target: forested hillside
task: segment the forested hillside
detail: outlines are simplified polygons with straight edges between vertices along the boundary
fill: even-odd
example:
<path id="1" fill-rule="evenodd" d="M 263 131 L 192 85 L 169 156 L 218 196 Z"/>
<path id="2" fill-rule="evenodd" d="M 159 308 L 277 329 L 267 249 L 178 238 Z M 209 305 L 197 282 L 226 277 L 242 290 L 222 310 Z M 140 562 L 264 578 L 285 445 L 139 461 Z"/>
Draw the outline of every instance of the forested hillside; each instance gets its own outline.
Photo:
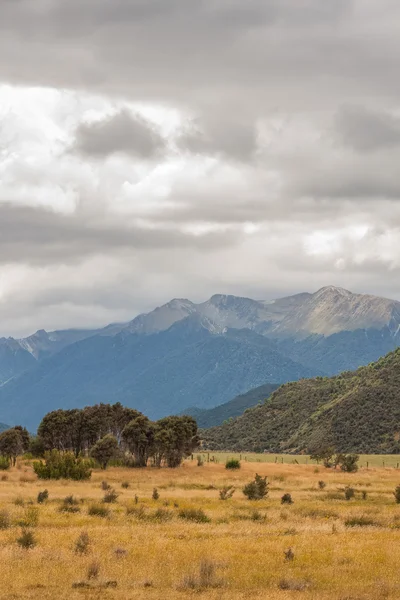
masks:
<path id="1" fill-rule="evenodd" d="M 284 384 L 262 405 L 249 410 L 232 422 L 203 431 L 202 437 L 205 447 L 212 449 L 285 452 L 309 452 L 328 445 L 342 452 L 383 453 L 400 453 L 400 350 L 396 349 L 376 362 L 352 372 L 346 372 L 331 378 L 320 377 Z"/>

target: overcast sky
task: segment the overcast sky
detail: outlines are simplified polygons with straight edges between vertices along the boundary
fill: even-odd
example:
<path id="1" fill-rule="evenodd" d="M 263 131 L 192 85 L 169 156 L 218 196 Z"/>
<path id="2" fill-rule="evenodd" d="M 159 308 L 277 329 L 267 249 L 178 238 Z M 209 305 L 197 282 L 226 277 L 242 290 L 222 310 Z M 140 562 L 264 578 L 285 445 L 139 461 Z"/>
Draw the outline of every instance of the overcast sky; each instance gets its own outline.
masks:
<path id="1" fill-rule="evenodd" d="M 0 0 L 0 335 L 26 335 L 40 328 L 90 327 L 129 319 L 177 296 L 199 301 L 219 292 L 267 299 L 291 293 L 314 290 L 329 284 L 400 299 L 400 84 L 398 60 L 400 53 L 400 1 L 389 0 Z"/>

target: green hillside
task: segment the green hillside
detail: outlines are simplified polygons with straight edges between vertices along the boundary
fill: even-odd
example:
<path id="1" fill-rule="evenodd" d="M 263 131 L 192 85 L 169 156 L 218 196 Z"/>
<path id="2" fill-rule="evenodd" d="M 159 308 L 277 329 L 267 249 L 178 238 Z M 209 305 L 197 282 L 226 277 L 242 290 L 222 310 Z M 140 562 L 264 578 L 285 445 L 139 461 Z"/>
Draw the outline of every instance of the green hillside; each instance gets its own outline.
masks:
<path id="1" fill-rule="evenodd" d="M 292 452 L 312 451 L 323 445 L 332 445 L 339 451 L 369 453 L 400 453 L 400 348 L 375 362 L 352 372 L 345 372 L 335 377 L 307 379 L 282 385 L 264 404 L 249 410 L 232 422 L 203 431 L 203 442 L 206 448 L 217 450 Z"/>
<path id="2" fill-rule="evenodd" d="M 279 386 L 278 384 L 270 384 L 268 383 L 252 389 L 248 392 L 237 396 L 231 400 L 214 408 L 208 409 L 200 409 L 195 407 L 184 410 L 184 413 L 194 417 L 200 428 L 207 428 L 222 424 L 226 420 L 242 415 L 244 411 L 266 400 Z"/>

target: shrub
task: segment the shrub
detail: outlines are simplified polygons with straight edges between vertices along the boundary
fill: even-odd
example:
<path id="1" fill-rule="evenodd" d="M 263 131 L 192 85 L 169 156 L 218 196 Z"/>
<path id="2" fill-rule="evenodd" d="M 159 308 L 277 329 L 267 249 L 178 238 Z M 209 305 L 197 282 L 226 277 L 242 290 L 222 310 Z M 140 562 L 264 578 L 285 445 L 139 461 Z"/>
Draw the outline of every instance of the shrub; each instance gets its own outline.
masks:
<path id="1" fill-rule="evenodd" d="M 309 582 L 305 581 L 285 578 L 282 578 L 279 582 L 278 586 L 281 590 L 300 591 L 305 591 L 309 586 Z"/>
<path id="2" fill-rule="evenodd" d="M 7 510 L 4 509 L 0 511 L 0 530 L 9 528 L 11 524 L 11 521 L 10 516 Z"/>
<path id="3" fill-rule="evenodd" d="M 293 504 L 293 500 L 290 493 L 285 493 L 281 498 L 281 504 Z"/>
<path id="4" fill-rule="evenodd" d="M 350 500 L 355 497 L 355 492 L 354 488 L 350 487 L 346 487 L 345 490 L 345 498 L 346 500 Z"/>
<path id="5" fill-rule="evenodd" d="M 119 494 L 114 490 L 116 489 L 109 489 L 111 490 L 107 491 L 103 498 L 103 502 L 106 503 L 114 503 L 117 501 Z"/>
<path id="6" fill-rule="evenodd" d="M 8 470 L 10 467 L 10 459 L 4 456 L 0 456 L 0 470 Z"/>
<path id="7" fill-rule="evenodd" d="M 200 590 L 204 589 L 221 587 L 224 582 L 217 575 L 217 565 L 215 562 L 208 559 L 203 559 L 199 566 L 198 574 L 190 574 L 184 577 L 180 587 L 183 589 Z"/>
<path id="8" fill-rule="evenodd" d="M 18 496 L 13 502 L 15 506 L 18 506 L 23 507 L 25 503 L 23 498 L 20 496 Z"/>
<path id="9" fill-rule="evenodd" d="M 159 493 L 157 489 L 158 488 L 154 488 L 152 494 L 152 499 L 154 500 L 158 500 L 160 496 L 159 497 Z"/>
<path id="10" fill-rule="evenodd" d="M 293 551 L 290 547 L 288 550 L 284 551 L 285 559 L 285 561 L 293 561 L 295 556 Z"/>
<path id="11" fill-rule="evenodd" d="M 57 450 L 53 450 L 45 454 L 45 463 L 42 461 L 35 461 L 33 464 L 33 468 L 39 479 L 57 479 L 88 480 L 91 476 L 91 470 L 87 461 L 79 457 L 78 458 L 71 452 L 67 452 L 63 453 Z"/>
<path id="12" fill-rule="evenodd" d="M 89 550 L 90 543 L 90 539 L 88 534 L 86 531 L 82 531 L 84 532 L 81 532 L 77 539 L 75 543 L 75 552 L 79 554 L 87 554 Z"/>
<path id="13" fill-rule="evenodd" d="M 79 503 L 77 499 L 75 499 L 73 495 L 72 495 L 65 497 L 59 509 L 60 512 L 76 513 L 81 511 L 80 510 Z"/>
<path id="14" fill-rule="evenodd" d="M 162 508 L 158 508 L 152 517 L 153 520 L 160 522 L 165 522 L 171 520 L 173 517 L 173 511 L 166 509 Z"/>
<path id="15" fill-rule="evenodd" d="M 100 571 L 100 563 L 96 560 L 95 560 L 88 566 L 87 577 L 88 580 L 95 579 L 97 579 L 99 575 Z"/>
<path id="16" fill-rule="evenodd" d="M 321 481 L 318 482 L 319 489 L 322 490 L 326 487 L 326 483 L 325 482 L 321 480 Z"/>
<path id="17" fill-rule="evenodd" d="M 400 504 L 400 483 L 395 489 L 394 493 L 395 501 L 395 502 Z"/>
<path id="18" fill-rule="evenodd" d="M 225 468 L 229 470 L 234 470 L 239 469 L 241 468 L 241 464 L 239 460 L 235 459 L 229 459 L 226 461 Z"/>
<path id="19" fill-rule="evenodd" d="M 19 520 L 18 524 L 23 528 L 34 527 L 38 526 L 39 516 L 39 511 L 37 507 L 33 506 L 29 506 L 25 511 L 23 518 Z"/>
<path id="20" fill-rule="evenodd" d="M 231 486 L 225 486 L 220 490 L 219 495 L 220 499 L 223 500 L 231 499 L 235 491 L 235 488 Z"/>
<path id="21" fill-rule="evenodd" d="M 198 523 L 208 523 L 212 521 L 200 507 L 199 509 L 193 508 L 184 508 L 179 511 L 178 516 L 183 519 L 191 521 Z"/>
<path id="22" fill-rule="evenodd" d="M 91 451 L 91 455 L 100 465 L 102 469 L 106 469 L 107 466 L 110 460 L 115 457 L 118 451 L 118 442 L 116 438 L 112 435 L 108 434 L 98 441 L 93 447 Z"/>
<path id="23" fill-rule="evenodd" d="M 256 473 L 255 479 L 251 482 L 244 486 L 243 490 L 243 494 L 250 500 L 259 500 L 268 497 L 268 485 L 267 477 L 262 477 Z"/>
<path id="24" fill-rule="evenodd" d="M 6 482 L 4 481 L 8 481 L 8 476 L 7 474 L 3 474 L 0 479 L 2 480 L 0 481 Z"/>
<path id="25" fill-rule="evenodd" d="M 37 544 L 37 542 L 33 533 L 33 532 L 26 529 L 23 529 L 20 537 L 16 540 L 18 545 L 24 549 L 30 549 L 34 548 Z"/>
<path id="26" fill-rule="evenodd" d="M 201 455 L 198 455 L 197 458 L 197 466 L 199 466 L 199 467 L 204 465 L 204 463 L 203 459 Z"/>
<path id="27" fill-rule="evenodd" d="M 367 493 L 364 489 L 362 492 L 362 498 L 363 500 L 367 500 L 368 493 L 367 495 Z"/>
<path id="28" fill-rule="evenodd" d="M 347 472 L 358 472 L 358 464 L 359 456 L 356 454 L 341 454 L 338 459 L 338 463 L 342 471 Z"/>
<path id="29" fill-rule="evenodd" d="M 121 487 L 124 489 L 128 489 L 130 486 L 129 482 L 125 481 L 121 483 Z"/>
<path id="30" fill-rule="evenodd" d="M 49 495 L 48 490 L 46 489 L 43 491 L 39 492 L 37 497 L 37 501 L 39 504 L 43 503 L 48 499 Z"/>
<path id="31" fill-rule="evenodd" d="M 139 506 L 128 506 L 126 509 L 126 514 L 129 516 L 133 516 L 138 519 L 142 520 L 146 518 L 145 510 L 143 506 L 137 507 Z"/>
<path id="32" fill-rule="evenodd" d="M 107 490 L 111 489 L 111 487 L 108 483 L 107 481 L 102 481 L 101 485 L 101 489 L 104 491 L 108 491 Z"/>
<path id="33" fill-rule="evenodd" d="M 98 504 L 93 504 L 89 506 L 88 513 L 91 516 L 98 516 L 104 518 L 108 517 L 110 514 L 110 510 L 106 507 L 104 505 Z"/>
<path id="34" fill-rule="evenodd" d="M 363 515 L 361 516 L 353 516 L 346 519 L 344 523 L 346 527 L 358 527 L 375 526 L 379 525 L 379 524 L 370 518 Z"/>
<path id="35" fill-rule="evenodd" d="M 267 520 L 266 519 L 266 515 L 263 515 L 260 511 L 256 510 L 253 510 L 250 517 L 252 521 L 258 522 Z"/>

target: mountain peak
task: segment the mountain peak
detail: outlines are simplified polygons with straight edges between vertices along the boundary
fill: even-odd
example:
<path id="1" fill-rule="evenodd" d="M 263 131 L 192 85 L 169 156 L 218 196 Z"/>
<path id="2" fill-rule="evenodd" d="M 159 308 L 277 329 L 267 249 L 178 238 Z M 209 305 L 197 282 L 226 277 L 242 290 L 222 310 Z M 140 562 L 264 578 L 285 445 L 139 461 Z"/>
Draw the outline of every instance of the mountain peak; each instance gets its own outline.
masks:
<path id="1" fill-rule="evenodd" d="M 330 285 L 331 286 L 326 286 L 320 289 L 316 292 L 315 291 L 314 297 L 318 297 L 330 295 L 330 296 L 335 295 L 339 296 L 348 297 L 353 295 L 353 293 L 343 288 Z"/>

